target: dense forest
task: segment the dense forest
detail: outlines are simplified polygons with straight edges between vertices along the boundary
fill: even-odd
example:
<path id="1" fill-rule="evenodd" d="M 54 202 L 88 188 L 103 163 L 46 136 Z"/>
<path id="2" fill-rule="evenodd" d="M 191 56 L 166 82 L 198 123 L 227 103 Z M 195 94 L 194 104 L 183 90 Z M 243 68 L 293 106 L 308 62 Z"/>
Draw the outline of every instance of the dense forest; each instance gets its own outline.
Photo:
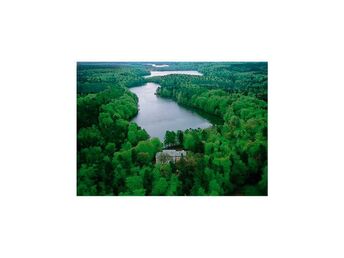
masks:
<path id="1" fill-rule="evenodd" d="M 96 64 L 98 63 L 83 64 L 79 63 L 77 67 L 77 90 L 78 94 L 86 93 L 95 93 L 100 92 L 106 89 L 116 87 L 132 87 L 142 85 L 145 83 L 143 76 L 149 74 L 148 70 L 137 66 L 129 65 L 112 65 L 104 63 Z"/>
<path id="2" fill-rule="evenodd" d="M 138 63 L 78 63 L 77 68 L 77 195 L 166 195 L 170 196 L 197 195 L 267 195 L 267 62 L 224 63 L 220 62 L 176 63 L 165 63 L 170 67 L 151 67 L 148 62 Z M 163 144 L 158 138 L 150 138 L 146 131 L 130 120 L 138 113 L 138 97 L 127 89 L 131 87 L 143 85 L 147 82 L 154 82 L 160 85 L 157 91 L 158 96 L 171 99 L 182 105 L 216 116 L 224 122 L 206 129 L 189 129 L 185 131 L 167 131 Z M 186 150 L 188 155 L 175 162 L 163 163 L 155 163 L 155 153 L 171 146 Z M 144 78 L 152 70 L 197 70 L 204 76 L 177 75 Z"/>

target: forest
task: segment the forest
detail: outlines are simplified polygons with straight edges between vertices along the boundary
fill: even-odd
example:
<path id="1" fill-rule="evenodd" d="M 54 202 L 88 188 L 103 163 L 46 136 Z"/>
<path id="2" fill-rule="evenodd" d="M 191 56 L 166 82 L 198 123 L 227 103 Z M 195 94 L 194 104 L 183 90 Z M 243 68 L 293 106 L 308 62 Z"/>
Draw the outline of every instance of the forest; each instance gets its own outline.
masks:
<path id="1" fill-rule="evenodd" d="M 167 62 L 168 67 L 151 67 L 148 62 L 123 63 L 88 63 L 78 62 L 77 67 L 77 196 L 84 196 L 257 196 L 264 196 L 268 194 L 268 124 L 268 96 L 267 92 L 268 76 L 267 62 Z M 156 93 L 159 97 L 170 99 L 183 106 L 196 109 L 219 118 L 223 122 L 206 129 L 195 128 L 182 131 L 167 131 L 163 143 L 157 138 L 151 138 L 145 130 L 131 121 L 137 114 L 139 110 L 137 95 L 130 92 L 129 88 L 143 85 L 149 81 L 160 85 Z M 155 154 L 170 147 L 185 150 L 188 155 L 175 162 L 159 163 L 155 161 Z M 197 70 L 204 76 L 172 75 L 144 78 L 153 70 Z"/>

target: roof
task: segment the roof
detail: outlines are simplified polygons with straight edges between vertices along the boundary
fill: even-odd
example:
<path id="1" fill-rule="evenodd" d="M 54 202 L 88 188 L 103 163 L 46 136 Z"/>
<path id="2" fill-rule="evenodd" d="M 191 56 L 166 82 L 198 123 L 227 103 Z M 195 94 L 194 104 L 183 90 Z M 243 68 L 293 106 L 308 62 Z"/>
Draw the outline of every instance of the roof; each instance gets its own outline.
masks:
<path id="1" fill-rule="evenodd" d="M 160 158 L 160 156 L 164 156 L 175 157 L 179 157 L 186 156 L 186 151 L 182 150 L 183 151 L 169 150 L 164 150 L 161 152 L 159 152 L 156 154 L 156 158 Z"/>

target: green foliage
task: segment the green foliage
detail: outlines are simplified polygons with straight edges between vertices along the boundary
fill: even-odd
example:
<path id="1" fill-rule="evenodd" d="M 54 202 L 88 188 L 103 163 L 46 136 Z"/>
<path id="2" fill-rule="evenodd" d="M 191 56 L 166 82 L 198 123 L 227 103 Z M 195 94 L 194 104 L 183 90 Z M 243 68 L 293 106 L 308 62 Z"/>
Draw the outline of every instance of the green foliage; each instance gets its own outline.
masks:
<path id="1" fill-rule="evenodd" d="M 80 195 L 97 195 L 97 188 L 96 183 L 97 175 L 97 171 L 95 166 L 89 166 L 85 164 L 84 163 L 78 171 L 78 179 L 77 194 Z"/>
<path id="2" fill-rule="evenodd" d="M 80 153 L 80 159 L 81 163 L 90 164 L 98 164 L 102 162 L 103 156 L 101 147 L 97 146 L 92 146 L 94 147 L 83 148 Z"/>
<path id="3" fill-rule="evenodd" d="M 143 187 L 143 180 L 141 176 L 132 176 L 126 178 L 126 186 L 128 190 L 124 195 L 145 195 L 145 190 Z"/>
<path id="4" fill-rule="evenodd" d="M 195 108 L 220 117 L 224 120 L 224 124 L 216 126 L 212 129 L 196 130 L 188 130 L 183 133 L 183 147 L 190 152 L 201 154 L 206 167 L 212 169 L 212 176 L 206 179 L 208 184 L 204 183 L 202 177 L 193 176 L 193 183 L 192 194 L 203 193 L 204 191 L 211 195 L 226 194 L 262 195 L 267 194 L 267 184 L 264 169 L 267 163 L 267 66 L 263 63 L 197 63 L 198 70 L 204 73 L 204 76 L 171 75 L 162 77 L 150 78 L 150 80 L 158 83 L 162 86 L 158 89 L 158 94 L 163 97 L 171 98 L 181 104 Z M 184 191 L 189 191 L 189 181 L 183 179 Z"/>
<path id="5" fill-rule="evenodd" d="M 175 145 L 177 141 L 176 135 L 177 136 L 175 132 L 171 131 L 166 131 L 164 142 L 165 146 L 168 146 Z"/>
<path id="6" fill-rule="evenodd" d="M 153 77 L 148 79 L 151 81 L 160 84 L 162 87 L 159 92 L 163 97 L 167 94 L 171 95 L 170 89 L 178 89 L 178 92 L 174 92 L 174 97 L 178 102 L 186 105 L 189 103 L 192 96 L 188 93 L 189 90 L 196 91 L 199 96 L 198 100 L 193 99 L 192 101 L 197 103 L 198 106 L 214 111 L 218 108 L 221 113 L 221 108 L 225 108 L 227 104 L 225 99 L 221 98 L 223 94 L 215 91 L 211 92 L 207 91 L 217 89 L 233 94 L 238 93 L 248 96 L 250 95 L 262 100 L 267 101 L 267 63 L 221 63 L 219 62 L 215 63 L 208 62 L 204 63 L 186 63 L 170 64 L 169 70 L 174 68 L 181 71 L 184 67 L 187 70 L 197 70 L 205 76 L 172 75 L 161 77 Z M 212 100 L 208 100 L 207 97 L 211 96 Z M 200 93 L 204 93 L 202 97 Z M 210 103 L 210 106 L 205 105 Z"/>
<path id="7" fill-rule="evenodd" d="M 153 183 L 153 186 L 152 195 L 165 195 L 167 190 L 168 190 L 168 184 L 167 180 L 163 177 L 161 177 Z"/>
<path id="8" fill-rule="evenodd" d="M 215 196 L 222 195 L 223 191 L 220 185 L 217 181 L 216 179 L 212 179 L 209 183 L 209 195 Z"/>
<path id="9" fill-rule="evenodd" d="M 116 145 L 114 143 L 110 142 L 105 146 L 105 151 L 108 156 L 111 157 L 112 157 L 116 149 Z"/>
<path id="10" fill-rule="evenodd" d="M 202 153 L 204 152 L 204 144 L 202 140 L 202 136 L 201 131 L 197 130 L 187 130 L 183 138 L 183 144 L 184 148 L 193 152 L 197 152 Z"/>
<path id="11" fill-rule="evenodd" d="M 195 195 L 200 196 L 209 195 L 213 196 L 230 195 L 267 195 L 268 182 L 267 161 L 267 63 L 198 63 L 169 63 L 168 70 L 198 70 L 205 76 L 171 75 L 162 77 L 142 78 L 149 73 L 145 63 L 105 63 L 98 65 L 78 63 L 77 77 L 78 90 L 77 105 L 77 195 L 123 195 L 128 196 L 155 195 Z M 164 140 L 165 147 L 184 148 L 187 152 L 187 156 L 182 158 L 175 163 L 155 164 L 155 154 L 163 149 L 163 145 L 158 138 L 150 139 L 146 131 L 130 121 L 138 113 L 138 98 L 126 88 L 144 84 L 148 80 L 161 84 L 156 93 L 162 97 L 170 98 L 181 104 L 217 117 L 224 122 L 207 129 L 191 129 L 184 131 L 167 131 Z"/>
<path id="12" fill-rule="evenodd" d="M 179 130 L 177 132 L 177 140 L 179 145 L 182 145 L 183 143 L 184 136 L 183 131 Z"/>
<path id="13" fill-rule="evenodd" d="M 181 184 L 178 178 L 178 176 L 174 175 L 172 175 L 170 179 L 170 183 L 167 190 L 166 194 L 167 196 L 180 195 L 180 190 Z"/>
<path id="14" fill-rule="evenodd" d="M 149 136 L 145 130 L 143 130 L 134 123 L 132 123 L 129 125 L 128 132 L 128 140 L 133 146 L 137 145 L 138 142 L 146 140 L 150 137 Z"/>
<path id="15" fill-rule="evenodd" d="M 99 130 L 94 124 L 92 127 L 81 128 L 78 133 L 77 137 L 78 149 L 84 148 L 90 146 L 102 146 L 104 143 L 104 139 Z"/>
<path id="16" fill-rule="evenodd" d="M 147 70 L 142 67 L 133 67 L 129 65 L 122 64 L 108 63 L 104 63 L 96 65 L 88 63 L 78 63 L 77 72 L 77 89 L 78 93 L 95 93 L 100 92 L 118 85 L 125 87 L 131 87 L 143 85 L 145 82 L 143 76 L 149 74 Z"/>
<path id="17" fill-rule="evenodd" d="M 141 153 L 143 153 L 147 154 L 146 157 L 148 162 L 152 161 L 155 156 L 155 155 L 161 148 L 161 144 L 159 140 L 159 145 L 156 141 L 157 138 L 154 139 L 156 140 L 150 140 L 138 142 L 140 143 L 134 148 L 134 152 L 138 155 Z"/>

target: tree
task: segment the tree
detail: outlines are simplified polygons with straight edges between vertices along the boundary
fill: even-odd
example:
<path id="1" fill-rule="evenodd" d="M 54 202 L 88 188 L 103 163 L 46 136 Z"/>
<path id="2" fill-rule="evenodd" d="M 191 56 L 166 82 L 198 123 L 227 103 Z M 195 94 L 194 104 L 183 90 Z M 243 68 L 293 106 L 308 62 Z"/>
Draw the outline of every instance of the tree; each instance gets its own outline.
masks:
<path id="1" fill-rule="evenodd" d="M 209 195 L 215 196 L 220 195 L 222 195 L 223 191 L 221 187 L 217 181 L 216 179 L 212 179 L 209 184 Z"/>
<path id="2" fill-rule="evenodd" d="M 266 181 L 268 181 L 267 174 L 267 167 L 266 165 L 263 169 L 263 172 L 262 177 L 258 184 L 258 188 L 260 192 L 261 195 L 266 195 L 268 194 L 268 190 L 267 186 L 268 182 Z"/>
<path id="3" fill-rule="evenodd" d="M 92 146 L 100 146 L 104 144 L 104 140 L 98 128 L 94 125 L 92 127 L 82 128 L 79 131 L 77 135 L 78 150 L 79 149 L 84 148 Z"/>
<path id="4" fill-rule="evenodd" d="M 150 164 L 150 157 L 148 153 L 146 152 L 139 152 L 137 155 L 137 161 L 141 166 Z"/>
<path id="5" fill-rule="evenodd" d="M 137 132 L 137 138 L 138 142 L 141 141 L 143 141 L 149 139 L 149 136 L 147 132 L 143 129 L 139 128 L 139 130 Z"/>
<path id="6" fill-rule="evenodd" d="M 112 157 L 116 149 L 116 147 L 115 143 L 109 142 L 105 147 L 105 153 L 110 157 Z"/>
<path id="7" fill-rule="evenodd" d="M 176 133 L 172 131 L 166 131 L 165 135 L 164 144 L 167 146 L 174 145 L 176 142 Z"/>
<path id="8" fill-rule="evenodd" d="M 177 132 L 177 139 L 179 144 L 182 145 L 183 143 L 183 137 L 184 139 L 183 135 L 183 131 L 179 130 Z"/>
<path id="9" fill-rule="evenodd" d="M 195 149 L 196 144 L 194 139 L 192 135 L 189 133 L 188 133 L 184 135 L 183 145 L 185 149 L 194 151 Z"/>
<path id="10" fill-rule="evenodd" d="M 146 140 L 150 137 L 149 136 L 145 130 L 143 130 L 140 128 L 134 123 L 130 123 L 128 129 L 128 139 L 130 143 L 134 146 L 137 145 L 138 142 Z"/>
<path id="11" fill-rule="evenodd" d="M 158 139 L 160 138 L 155 138 L 157 137 L 150 139 L 150 141 L 153 147 L 154 147 L 154 151 L 155 153 L 159 151 L 161 151 L 161 150 L 163 146 L 160 140 Z"/>
<path id="12" fill-rule="evenodd" d="M 130 148 L 129 150 L 125 150 L 118 152 L 115 153 L 112 161 L 113 167 L 118 167 L 116 166 L 121 165 L 122 168 L 127 168 L 127 169 L 131 167 L 132 163 L 132 152 Z"/>
<path id="13" fill-rule="evenodd" d="M 167 180 L 163 177 L 161 177 L 153 183 L 153 186 L 152 195 L 165 195 L 166 191 L 167 191 L 168 185 Z"/>
<path id="14" fill-rule="evenodd" d="M 173 196 L 180 195 L 180 182 L 177 176 L 176 175 L 172 175 L 170 179 L 168 188 L 166 194 L 168 196 Z"/>
<path id="15" fill-rule="evenodd" d="M 77 195 L 97 195 L 97 181 L 96 183 L 97 177 L 97 171 L 96 166 L 92 165 L 87 165 L 83 164 L 78 170 L 77 179 L 78 180 Z"/>
<path id="16" fill-rule="evenodd" d="M 146 157 L 149 163 L 152 160 L 155 154 L 155 150 L 153 146 L 150 141 L 141 141 L 135 148 L 136 157 L 138 157 L 139 153 L 146 153 L 147 155 Z"/>
<path id="17" fill-rule="evenodd" d="M 85 148 L 81 150 L 80 155 L 80 161 L 81 163 L 92 164 L 98 164 L 102 163 L 103 157 L 103 155 L 101 147 L 97 146 L 92 146 L 94 147 Z"/>
<path id="18" fill-rule="evenodd" d="M 206 155 L 212 154 L 213 150 L 213 143 L 209 142 L 210 143 L 207 143 L 204 145 L 205 151 L 204 151 Z"/>
<path id="19" fill-rule="evenodd" d="M 126 183 L 127 191 L 125 194 L 126 195 L 145 195 L 145 191 L 143 187 L 143 180 L 141 176 L 131 176 L 126 179 Z"/>
<path id="20" fill-rule="evenodd" d="M 134 149 L 136 157 L 136 161 L 139 154 L 140 153 L 145 153 L 149 155 L 144 155 L 147 161 L 147 162 L 151 162 L 155 156 L 156 153 L 161 150 L 161 143 L 159 139 L 158 138 L 154 138 L 149 140 L 139 142 L 137 146 Z M 142 157 L 141 160 L 142 162 Z"/>
<path id="21" fill-rule="evenodd" d="M 129 127 L 128 128 L 128 137 L 127 137 L 129 142 L 134 146 L 136 145 L 138 141 L 137 138 L 137 125 L 134 123 L 130 123 Z"/>

